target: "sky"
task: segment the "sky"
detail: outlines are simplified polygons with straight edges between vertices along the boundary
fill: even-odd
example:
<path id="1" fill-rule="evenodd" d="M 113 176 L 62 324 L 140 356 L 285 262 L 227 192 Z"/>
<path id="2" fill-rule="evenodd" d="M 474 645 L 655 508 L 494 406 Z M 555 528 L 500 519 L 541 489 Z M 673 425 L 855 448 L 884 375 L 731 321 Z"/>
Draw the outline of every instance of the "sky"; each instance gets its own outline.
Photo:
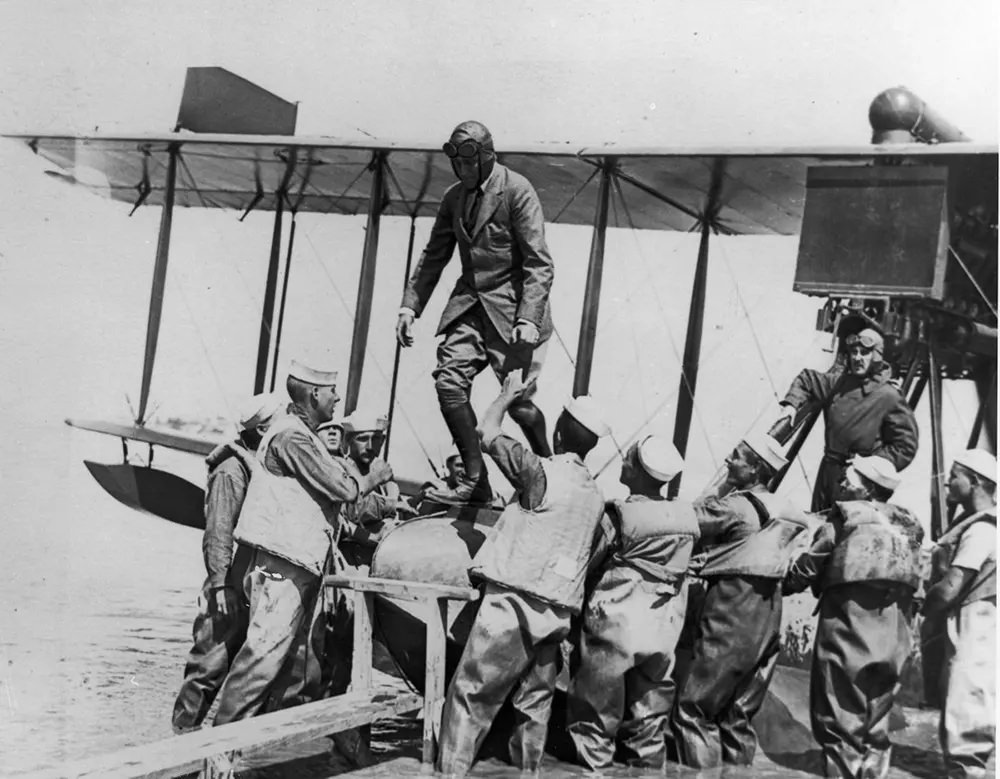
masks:
<path id="1" fill-rule="evenodd" d="M 867 105 L 880 90 L 903 83 L 977 142 L 998 142 L 998 30 L 996 3 L 884 2 L 510 3 L 308 2 L 6 2 L 0 3 L 0 129 L 9 132 L 162 132 L 173 128 L 186 66 L 219 65 L 299 104 L 299 135 L 438 141 L 460 120 L 476 118 L 490 126 L 499 145 L 539 141 L 671 145 L 812 145 L 868 142 Z M 0 392 L 25 439 L 69 416 L 126 418 L 137 393 L 159 209 L 129 210 L 49 180 L 29 151 L 3 141 L 0 156 L 9 186 L 0 192 L 0 351 L 5 363 Z M 718 239 L 712 252 L 703 363 L 689 458 L 690 489 L 704 483 L 740 435 L 769 421 L 780 395 L 800 367 L 828 365 L 827 341 L 812 330 L 819 301 L 792 293 L 796 238 Z M 270 228 L 268 215 L 254 213 L 241 225 L 234 215 L 184 210 L 176 215 L 162 334 L 151 403 L 161 418 L 230 415 L 251 382 Z M 611 231 L 592 391 L 610 408 L 620 443 L 646 427 L 670 434 L 696 246 L 691 235 Z M 346 368 L 364 223 L 359 218 L 301 218 L 283 356 L 323 353 Z M 432 392 L 433 329 L 455 269 L 441 284 L 417 331 L 418 345 L 403 358 L 397 441 L 400 470 L 424 469 L 424 455 L 440 462 L 449 447 Z M 590 233 L 587 229 L 550 226 L 548 236 L 558 270 L 553 310 L 559 337 L 550 345 L 540 402 L 552 417 L 569 391 Z M 364 398 L 384 407 L 407 235 L 405 221 L 385 219 Z M 954 387 L 945 400 L 952 454 L 975 413 L 965 388 Z M 819 456 L 815 437 L 792 488 L 805 495 Z M 913 503 L 925 502 L 927 462 L 917 460 L 909 487 Z M 103 447 L 114 458 L 118 443 L 73 438 L 73 450 Z M 478 382 L 473 402 L 487 404 L 497 384 Z M 608 441 L 595 457 L 600 465 L 614 460 L 615 447 Z M 416 245 L 427 239 L 429 220 L 419 220 Z M 613 468 L 603 478 L 613 490 Z"/>

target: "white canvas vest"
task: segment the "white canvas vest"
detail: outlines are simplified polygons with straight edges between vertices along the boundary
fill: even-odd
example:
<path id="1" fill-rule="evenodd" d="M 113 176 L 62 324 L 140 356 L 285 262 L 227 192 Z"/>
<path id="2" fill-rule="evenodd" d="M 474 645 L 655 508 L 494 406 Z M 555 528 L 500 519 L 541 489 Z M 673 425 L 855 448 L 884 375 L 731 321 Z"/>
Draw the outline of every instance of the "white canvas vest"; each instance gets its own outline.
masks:
<path id="1" fill-rule="evenodd" d="M 959 609 L 976 601 L 996 597 L 996 548 L 993 548 L 981 568 L 962 594 L 958 604 Z M 957 553 L 961 538 L 971 525 L 978 522 L 990 523 L 995 529 L 997 518 L 994 510 L 977 512 L 965 518 L 947 531 L 938 541 L 937 545 L 944 550 L 950 565 Z"/>
<path id="2" fill-rule="evenodd" d="M 319 451 L 325 452 L 324 444 L 297 417 L 287 416 L 273 424 L 258 448 L 246 497 L 234 537 L 239 542 L 265 550 L 319 576 L 332 546 L 336 544 L 339 527 L 338 515 L 341 504 L 332 501 L 321 504 L 307 492 L 298 479 L 290 476 L 275 476 L 264 466 L 265 458 L 276 434 L 285 430 L 297 428 L 313 438 Z M 338 467 L 330 457 L 331 467 Z"/>
<path id="3" fill-rule="evenodd" d="M 533 595 L 549 603 L 580 611 L 583 601 L 585 576 L 596 530 L 604 512 L 603 495 L 580 459 L 571 453 L 541 460 L 547 483 L 542 505 L 533 510 L 524 509 L 516 498 L 506 507 L 494 527 L 494 533 L 483 544 L 473 561 L 473 566 L 483 578 L 508 588 Z"/>

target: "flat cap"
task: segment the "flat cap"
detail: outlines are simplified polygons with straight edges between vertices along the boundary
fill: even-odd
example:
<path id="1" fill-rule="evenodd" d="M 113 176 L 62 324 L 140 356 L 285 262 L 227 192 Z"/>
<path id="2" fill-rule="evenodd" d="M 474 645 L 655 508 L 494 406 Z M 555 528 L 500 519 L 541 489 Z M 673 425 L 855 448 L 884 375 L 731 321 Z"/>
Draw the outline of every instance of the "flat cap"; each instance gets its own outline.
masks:
<path id="1" fill-rule="evenodd" d="M 997 480 L 997 461 L 996 456 L 982 449 L 970 449 L 961 453 L 955 457 L 954 462 L 983 477 L 995 483 Z"/>
<path id="2" fill-rule="evenodd" d="M 604 415 L 598 403 L 590 395 L 582 395 L 569 400 L 564 406 L 564 410 L 581 424 L 600 438 L 611 433 L 610 428 L 605 421 Z"/>
<path id="3" fill-rule="evenodd" d="M 289 369 L 289 376 L 306 383 L 321 386 L 335 386 L 337 382 L 338 371 L 319 370 L 308 366 L 301 362 L 296 360 L 292 360 Z"/>
<path id="4" fill-rule="evenodd" d="M 341 418 L 335 418 L 317 425 L 317 432 L 333 428 L 344 429 L 344 420 Z"/>

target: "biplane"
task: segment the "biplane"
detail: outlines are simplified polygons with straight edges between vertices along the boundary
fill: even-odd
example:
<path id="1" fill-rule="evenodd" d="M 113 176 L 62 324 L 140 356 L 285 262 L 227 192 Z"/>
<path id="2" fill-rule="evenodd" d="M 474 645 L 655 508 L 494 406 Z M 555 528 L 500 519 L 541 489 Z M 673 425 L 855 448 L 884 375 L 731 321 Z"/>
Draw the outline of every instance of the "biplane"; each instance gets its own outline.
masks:
<path id="1" fill-rule="evenodd" d="M 498 158 L 534 183 L 548 222 L 590 228 L 591 238 L 573 369 L 572 394 L 590 390 L 609 228 L 688 232 L 699 236 L 678 385 L 672 440 L 682 455 L 687 451 L 699 379 L 712 237 L 740 235 L 800 236 L 794 290 L 820 298 L 816 329 L 840 338 L 867 322 L 881 328 L 903 392 L 914 408 L 928 389 L 931 424 L 931 532 L 936 538 L 948 520 L 943 487 L 942 381 L 972 378 L 979 392 L 978 412 L 967 441 L 996 450 L 997 147 L 973 143 L 909 91 L 898 87 L 880 94 L 871 106 L 872 144 L 830 147 L 575 147 L 562 143 L 500 148 Z M 435 143 L 343 141 L 295 136 L 296 106 L 220 68 L 189 69 L 175 132 L 124 136 L 11 135 L 57 168 L 50 175 L 123 203 L 131 210 L 155 205 L 161 208 L 137 410 L 131 424 L 71 419 L 69 425 L 122 439 L 123 463 L 85 463 L 102 487 L 125 505 L 192 527 L 203 527 L 203 489 L 168 471 L 128 461 L 128 441 L 204 456 L 217 442 L 155 429 L 147 424 L 176 207 L 272 212 L 273 220 L 252 391 L 275 388 L 292 263 L 298 214 L 364 216 L 366 224 L 356 295 L 344 411 L 350 414 L 359 404 L 372 314 L 381 218 L 395 215 L 411 222 L 404 275 L 410 275 L 416 220 L 433 216 L 453 176 L 448 160 Z M 496 519 L 496 511 L 452 509 L 447 515 L 411 519 L 386 535 L 372 559 L 373 576 L 463 585 L 468 561 Z M 379 597 L 376 612 L 379 634 L 404 676 L 420 689 L 426 649 L 416 624 L 424 618 L 406 605 Z M 448 614 L 448 655 L 453 665 L 470 627 L 475 604 L 452 604 Z M 813 408 L 799 419 L 789 441 L 789 462 L 795 460 L 821 411 Z M 397 347 L 391 377 L 389 420 L 397 408 L 400 354 Z M 404 493 L 420 483 L 400 480 Z M 777 490 L 785 471 L 769 486 Z"/>
<path id="2" fill-rule="evenodd" d="M 909 91 L 899 87 L 880 94 L 871 105 L 872 145 L 798 148 L 631 148 L 609 145 L 588 149 L 548 143 L 500 150 L 499 159 L 532 180 L 550 223 L 589 226 L 592 232 L 571 393 L 586 394 L 591 382 L 608 228 L 695 232 L 700 236 L 681 365 L 673 437 L 679 452 L 686 452 L 697 386 L 712 235 L 801 235 L 794 290 L 824 298 L 816 328 L 836 333 L 858 321 L 871 321 L 886 333 L 888 356 L 913 407 L 929 386 L 932 427 L 932 531 L 939 534 L 947 515 L 942 486 L 941 379 L 973 378 L 980 392 L 980 408 L 968 441 L 975 443 L 983 434 L 995 449 L 997 148 L 973 143 Z M 70 419 L 69 425 L 122 438 L 126 456 L 122 464 L 86 463 L 102 486 L 123 503 L 185 525 L 203 526 L 200 488 L 167 471 L 128 463 L 127 440 L 205 455 L 214 442 L 149 428 L 147 414 L 159 335 L 175 207 L 272 212 L 274 216 L 253 385 L 254 392 L 274 389 L 298 213 L 366 216 L 345 396 L 345 415 L 357 407 L 366 357 L 382 216 L 404 216 L 412 223 L 405 272 L 410 272 L 415 220 L 433 216 L 454 174 L 437 144 L 387 141 L 372 143 L 294 136 L 298 107 L 221 68 L 190 68 L 187 74 L 175 132 L 129 136 L 9 135 L 57 167 L 50 175 L 128 204 L 132 212 L 143 206 L 161 207 L 137 411 L 132 425 Z M 794 459 L 818 414 L 802 419 L 788 450 Z M 400 354 L 396 348 L 388 414 L 395 411 Z M 282 242 L 285 217 L 292 219 L 285 247 Z"/>

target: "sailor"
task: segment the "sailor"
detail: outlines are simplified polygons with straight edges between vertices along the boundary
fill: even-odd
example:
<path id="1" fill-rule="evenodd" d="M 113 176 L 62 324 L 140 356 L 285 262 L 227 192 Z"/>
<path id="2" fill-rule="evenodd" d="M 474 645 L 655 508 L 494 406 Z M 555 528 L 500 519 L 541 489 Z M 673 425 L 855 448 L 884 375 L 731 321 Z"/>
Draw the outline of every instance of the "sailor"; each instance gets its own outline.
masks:
<path id="1" fill-rule="evenodd" d="M 234 659 L 219 696 L 219 706 L 215 720 L 217 725 L 253 716 L 264 706 L 272 683 L 278 678 L 303 623 L 312 612 L 323 574 L 329 565 L 341 526 L 340 505 L 358 499 L 392 477 L 391 467 L 381 460 L 373 460 L 367 476 L 351 475 L 331 457 L 315 432 L 318 425 L 331 419 L 339 398 L 336 391 L 337 372 L 318 370 L 293 360 L 285 386 L 292 401 L 286 414 L 272 424 L 257 450 L 252 479 L 234 538 L 253 555 L 243 584 L 251 608 L 246 640 Z"/>
<path id="2" fill-rule="evenodd" d="M 343 449 L 344 437 L 344 424 L 343 420 L 339 418 L 335 418 L 321 424 L 317 428 L 317 434 L 326 447 L 329 454 L 334 457 L 342 457 L 344 453 Z"/>
<path id="3" fill-rule="evenodd" d="M 441 412 L 464 463 L 465 473 L 456 488 L 443 491 L 431 490 L 427 498 L 449 502 L 490 502 L 491 492 L 476 430 L 476 416 L 469 399 L 473 379 L 489 365 L 501 381 L 510 370 L 526 370 L 528 388 L 509 410 L 511 418 L 518 423 L 534 453 L 550 456 L 543 414 L 531 400 L 552 327 L 548 297 L 553 279 L 553 263 L 544 237 L 544 220 L 538 196 L 527 179 L 497 162 L 491 133 L 481 122 L 469 121 L 458 124 L 444 148 L 459 182 L 445 192 L 429 240 L 403 295 L 397 326 L 397 339 L 404 348 L 413 344 L 413 321 L 420 316 L 457 244 L 461 261 L 461 273 L 439 322 L 437 334 L 444 337 L 438 346 L 435 385 Z"/>
<path id="4" fill-rule="evenodd" d="M 824 455 L 816 478 L 811 509 L 814 513 L 831 508 L 848 460 L 855 455 L 877 455 L 890 461 L 899 472 L 907 467 L 915 456 L 918 444 L 918 429 L 913 413 L 900 392 L 890 382 L 892 370 L 882 359 L 884 344 L 882 334 L 869 326 L 845 338 L 847 361 L 828 372 L 805 369 L 798 374 L 781 403 L 784 418 L 791 418 L 806 407 L 819 407 L 823 409 L 826 426 Z"/>
<path id="5" fill-rule="evenodd" d="M 972 449 L 957 456 L 950 472 L 948 485 L 949 499 L 963 509 L 951 528 L 939 540 L 934 556 L 936 576 L 925 597 L 924 612 L 927 617 L 947 618 L 946 660 L 941 684 L 944 697 L 939 732 L 949 779 L 986 776 L 986 766 L 995 748 L 996 666 L 996 457 L 984 450 Z"/>
<path id="6" fill-rule="evenodd" d="M 595 402 L 588 395 L 572 399 L 554 424 L 552 457 L 540 457 L 500 431 L 503 416 L 527 388 L 519 371 L 506 374 L 500 394 L 487 410 L 480 428 L 483 446 L 517 490 L 473 561 L 472 575 L 484 581 L 484 594 L 457 669 L 448 688 L 439 743 L 438 768 L 447 776 L 462 776 L 469 770 L 498 710 L 510 694 L 517 721 L 509 743 L 512 763 L 525 771 L 538 772 L 544 748 L 562 641 L 569 634 L 571 618 L 582 609 L 585 575 L 604 512 L 604 497 L 583 462 L 600 437 L 610 432 Z"/>
<path id="7" fill-rule="evenodd" d="M 417 512 L 401 497 L 399 488 L 395 481 L 389 480 L 351 504 L 344 506 L 345 533 L 341 542 L 341 548 L 351 564 L 370 565 L 372 553 L 385 532 L 395 526 L 397 519 L 413 517 Z M 387 417 L 364 411 L 356 411 L 343 421 L 347 467 L 363 476 L 369 473 L 371 465 L 383 447 L 388 424 Z"/>
<path id="8" fill-rule="evenodd" d="M 672 724 L 680 760 L 687 765 L 704 769 L 722 764 L 751 765 L 758 745 L 751 721 L 763 703 L 778 655 L 782 606 L 780 583 L 796 540 L 808 527 L 807 518 L 786 501 L 767 492 L 765 485 L 787 462 L 773 437 L 752 435 L 739 443 L 727 459 L 727 494 L 694 503 L 702 538 L 694 551 L 707 559 L 700 573 L 707 585 L 696 627 L 690 667 L 678 693 Z"/>
<path id="9" fill-rule="evenodd" d="M 666 760 L 665 726 L 674 702 L 674 652 L 685 618 L 687 591 L 685 575 L 699 529 L 692 504 L 662 498 L 661 489 L 684 468 L 682 459 L 670 441 L 649 435 L 630 446 L 622 460 L 620 482 L 630 489 L 629 498 L 609 504 L 619 526 L 619 541 L 597 574 L 598 578 L 584 606 L 579 668 L 568 689 L 568 728 L 581 763 L 595 771 L 613 765 L 616 735 L 631 766 L 660 768 Z"/>
<path id="10" fill-rule="evenodd" d="M 811 587 L 819 602 L 810 684 L 810 710 L 813 735 L 822 749 L 827 777 L 880 779 L 888 774 L 890 761 L 889 716 L 910 649 L 913 596 L 920 580 L 920 550 L 924 532 L 918 520 L 906 509 L 888 502 L 900 480 L 892 463 L 878 456 L 853 458 L 842 479 L 835 508 L 815 534 L 811 547 L 790 566 L 783 586 L 787 595 Z"/>
<path id="11" fill-rule="evenodd" d="M 202 547 L 207 575 L 200 600 L 201 609 L 194 622 L 193 631 L 194 642 L 187 659 L 184 679 L 174 705 L 172 723 L 175 734 L 199 728 L 229 670 L 230 661 L 244 641 L 247 629 L 248 607 L 244 599 L 242 583 L 251 552 L 243 547 L 234 559 L 233 534 L 245 498 L 250 476 L 250 454 L 256 450 L 272 419 L 282 408 L 281 400 L 276 394 L 259 394 L 250 399 L 240 413 L 238 439 L 217 447 L 207 456 L 208 478 L 205 500 L 205 526 Z"/>

